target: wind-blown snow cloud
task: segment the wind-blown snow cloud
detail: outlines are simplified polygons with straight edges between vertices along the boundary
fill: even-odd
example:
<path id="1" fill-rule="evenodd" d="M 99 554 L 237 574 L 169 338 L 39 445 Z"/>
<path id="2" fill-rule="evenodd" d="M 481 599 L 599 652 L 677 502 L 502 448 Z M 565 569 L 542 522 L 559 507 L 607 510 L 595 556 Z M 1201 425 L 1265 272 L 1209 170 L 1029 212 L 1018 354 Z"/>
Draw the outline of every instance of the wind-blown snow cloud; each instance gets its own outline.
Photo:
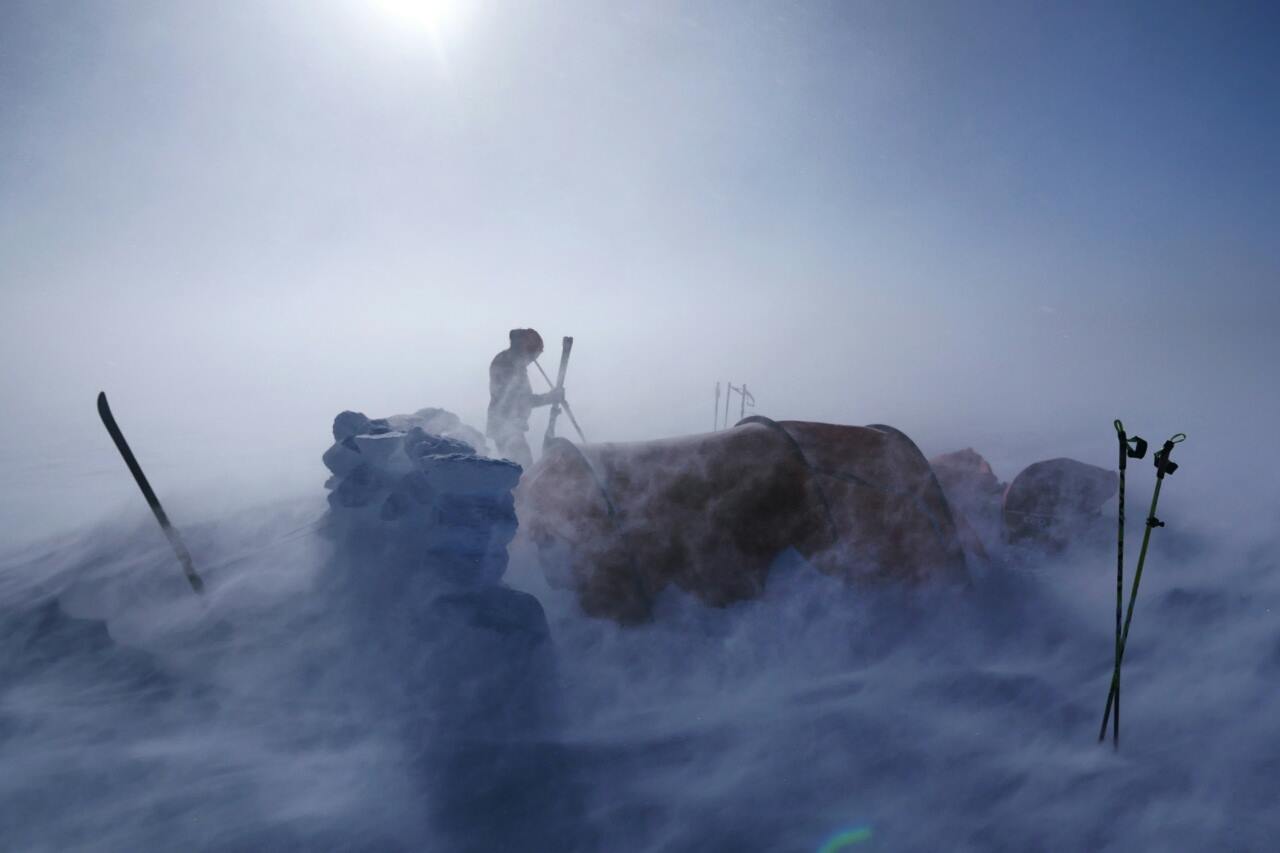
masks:
<path id="1" fill-rule="evenodd" d="M 901 427 L 928 455 L 975 446 L 1006 481 L 1031 461 L 1063 455 L 1110 467 L 1114 417 L 1155 443 L 1182 430 L 1181 469 L 1166 487 L 1125 671 L 1123 750 L 1094 746 L 1112 658 L 1111 555 L 1082 553 L 991 568 L 966 592 L 849 589 L 801 564 L 777 568 L 761 599 L 715 610 L 668 591 L 649 625 L 627 629 L 584 617 L 570 593 L 547 588 L 529 553 L 516 553 L 506 580 L 543 603 L 558 661 L 561 733 L 553 745 L 569 805 L 523 817 L 584 850 L 815 849 L 841 830 L 866 827 L 888 849 L 1265 849 L 1274 836 L 1279 733 L 1268 705 L 1280 669 L 1277 456 L 1271 451 L 1280 263 L 1274 250 L 1280 125 L 1268 99 L 1280 81 L 1269 9 L 841 3 L 517 7 L 478 0 L 441 53 L 358 2 L 47 5 L 20 0 L 0 9 L 0 661 L 0 846 L 29 850 L 281 847 L 414 849 L 432 841 L 400 714 L 350 686 L 376 648 L 330 613 L 339 600 L 327 579 L 360 574 L 316 528 L 333 413 L 412 411 L 433 404 L 483 422 L 487 363 L 515 326 L 576 337 L 567 393 L 592 440 L 644 440 L 707 430 L 715 380 L 746 381 L 769 417 Z M 206 610 L 192 599 L 92 409 L 101 389 L 215 590 Z M 1131 538 L 1148 479 L 1130 479 Z"/>

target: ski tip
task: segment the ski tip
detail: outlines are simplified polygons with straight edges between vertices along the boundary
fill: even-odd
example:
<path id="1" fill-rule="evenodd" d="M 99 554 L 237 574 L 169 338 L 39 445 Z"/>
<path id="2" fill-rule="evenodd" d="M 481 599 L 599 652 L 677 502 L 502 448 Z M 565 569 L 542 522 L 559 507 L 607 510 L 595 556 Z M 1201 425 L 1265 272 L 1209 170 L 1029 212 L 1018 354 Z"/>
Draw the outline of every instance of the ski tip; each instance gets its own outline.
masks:
<path id="1" fill-rule="evenodd" d="M 100 391 L 97 397 L 97 406 L 100 412 L 106 409 L 108 405 L 106 396 L 104 391 Z"/>

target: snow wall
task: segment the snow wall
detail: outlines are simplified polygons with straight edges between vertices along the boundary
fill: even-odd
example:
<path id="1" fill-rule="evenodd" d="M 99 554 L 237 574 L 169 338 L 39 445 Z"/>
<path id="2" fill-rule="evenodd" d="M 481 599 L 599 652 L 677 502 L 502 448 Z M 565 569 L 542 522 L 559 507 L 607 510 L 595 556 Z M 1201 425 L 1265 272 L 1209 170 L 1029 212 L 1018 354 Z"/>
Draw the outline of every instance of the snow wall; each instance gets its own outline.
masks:
<path id="1" fill-rule="evenodd" d="M 456 850 L 555 849 L 561 846 L 555 834 L 564 821 L 547 821 L 548 815 L 573 809 L 572 785 L 556 742 L 558 699 L 555 660 L 544 609 L 534 596 L 502 585 L 508 547 L 518 528 L 512 491 L 522 475 L 519 464 L 483 456 L 483 437 L 432 409 L 413 415 L 374 420 L 354 412 L 343 412 L 334 420 L 334 444 L 323 456 L 329 471 L 329 533 L 338 547 L 333 558 L 353 632 L 379 653 L 363 667 L 364 689 L 378 696 L 402 729 L 416 777 L 421 780 L 432 832 Z"/>

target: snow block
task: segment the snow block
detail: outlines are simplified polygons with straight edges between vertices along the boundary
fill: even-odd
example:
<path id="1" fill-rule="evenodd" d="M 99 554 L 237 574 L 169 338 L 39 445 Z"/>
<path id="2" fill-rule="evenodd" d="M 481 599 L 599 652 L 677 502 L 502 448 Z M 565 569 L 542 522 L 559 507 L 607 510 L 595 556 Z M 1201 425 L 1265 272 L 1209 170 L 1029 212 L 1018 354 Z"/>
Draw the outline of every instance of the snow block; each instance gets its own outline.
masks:
<path id="1" fill-rule="evenodd" d="M 375 420 L 352 410 L 341 413 L 334 421 L 335 444 L 324 453 L 323 462 L 334 475 L 328 483 L 330 511 L 341 525 L 363 531 L 365 540 L 382 554 L 398 553 L 402 559 L 451 583 L 490 585 L 499 582 L 507 566 L 507 547 L 518 529 L 512 492 L 522 473 L 518 464 L 479 455 L 475 446 L 456 436 L 474 432 L 452 414 L 440 409 L 425 409 L 416 414 Z M 454 435 L 433 434 L 423 425 L 439 425 L 452 431 Z"/>
<path id="2" fill-rule="evenodd" d="M 488 459 L 471 456 L 450 455 L 446 456 L 426 456 L 418 460 L 419 467 L 427 476 L 429 484 L 438 492 L 473 496 L 507 494 L 516 486 L 521 475 L 520 466 L 507 460 Z"/>
<path id="3" fill-rule="evenodd" d="M 513 491 L 522 473 L 519 465 L 482 456 L 483 437 L 474 445 L 460 437 L 468 428 L 441 410 L 424 410 L 416 415 L 375 420 L 345 412 L 334 425 L 338 442 L 324 454 L 331 478 L 329 535 L 334 538 L 335 600 L 367 650 L 358 660 L 356 680 L 404 740 L 404 752 L 423 796 L 423 819 L 448 850 L 571 849 L 566 840 L 578 831 L 580 798 L 567 752 L 557 741 L 560 696 L 555 657 L 545 613 L 537 598 L 502 585 L 510 544 L 518 528 Z M 433 433 L 427 424 L 445 424 L 454 434 Z M 550 826 L 545 815 L 554 810 L 560 815 Z"/>
<path id="4" fill-rule="evenodd" d="M 440 595 L 429 604 L 421 638 L 424 646 L 432 649 L 430 691 L 437 714 L 435 720 L 455 734 L 481 735 L 497 730 L 509 733 L 533 734 L 547 722 L 542 716 L 550 711 L 554 664 L 548 624 L 541 604 L 532 595 L 503 587 L 488 587 Z M 482 678 L 477 676 L 476 661 L 483 660 Z"/>
<path id="5" fill-rule="evenodd" d="M 351 439 L 358 449 L 367 464 L 389 475 L 403 475 L 413 469 L 413 464 L 405 452 L 404 445 L 405 433 L 390 430 L 382 433 L 355 436 Z"/>
<path id="6" fill-rule="evenodd" d="M 328 469 L 337 476 L 344 477 L 350 474 L 364 462 L 364 458 L 354 440 L 354 436 L 349 436 L 332 445 L 323 455 L 322 460 Z"/>
<path id="7" fill-rule="evenodd" d="M 492 544 L 505 548 L 514 536 L 518 525 L 514 509 L 514 500 L 509 494 L 504 498 L 495 499 L 489 496 L 446 494 L 436 501 L 434 519 L 437 535 L 436 540 L 442 546 L 462 553 L 474 555 L 487 553 Z"/>
<path id="8" fill-rule="evenodd" d="M 368 433 L 371 427 L 370 419 L 361 413 L 347 410 L 335 417 L 332 429 L 334 440 L 340 443 L 346 439 L 358 435 Z"/>
<path id="9" fill-rule="evenodd" d="M 467 446 L 474 452 L 485 453 L 487 446 L 486 438 L 480 431 L 462 422 L 458 416 L 443 409 L 435 408 L 424 408 L 410 415 L 396 415 L 386 418 L 384 422 L 392 429 L 408 433 L 418 428 L 429 435 L 454 441 Z"/>
<path id="10" fill-rule="evenodd" d="M 420 427 L 415 426 L 405 432 L 404 444 L 407 455 L 412 459 L 418 459 L 427 456 L 459 455 L 464 456 L 474 456 L 476 452 L 474 447 L 465 441 L 440 435 L 435 435 L 428 433 Z"/>

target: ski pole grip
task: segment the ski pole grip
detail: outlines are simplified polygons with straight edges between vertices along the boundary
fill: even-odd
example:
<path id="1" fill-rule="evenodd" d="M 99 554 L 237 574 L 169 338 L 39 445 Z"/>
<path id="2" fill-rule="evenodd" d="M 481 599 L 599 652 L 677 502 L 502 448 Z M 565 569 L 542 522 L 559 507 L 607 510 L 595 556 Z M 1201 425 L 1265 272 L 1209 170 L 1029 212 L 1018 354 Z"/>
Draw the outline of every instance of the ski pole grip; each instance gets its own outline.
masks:
<path id="1" fill-rule="evenodd" d="M 1157 470 L 1157 478 L 1162 479 L 1166 474 L 1171 475 L 1176 472 L 1178 465 L 1170 460 L 1169 457 L 1175 445 L 1186 439 L 1185 434 L 1179 433 L 1167 440 L 1159 451 L 1154 455 L 1154 463 Z"/>
<path id="2" fill-rule="evenodd" d="M 1114 423 L 1119 442 L 1119 470 L 1125 470 L 1127 466 L 1127 458 L 1139 459 L 1144 458 L 1149 444 L 1139 436 L 1128 436 L 1121 421 L 1117 418 Z"/>

